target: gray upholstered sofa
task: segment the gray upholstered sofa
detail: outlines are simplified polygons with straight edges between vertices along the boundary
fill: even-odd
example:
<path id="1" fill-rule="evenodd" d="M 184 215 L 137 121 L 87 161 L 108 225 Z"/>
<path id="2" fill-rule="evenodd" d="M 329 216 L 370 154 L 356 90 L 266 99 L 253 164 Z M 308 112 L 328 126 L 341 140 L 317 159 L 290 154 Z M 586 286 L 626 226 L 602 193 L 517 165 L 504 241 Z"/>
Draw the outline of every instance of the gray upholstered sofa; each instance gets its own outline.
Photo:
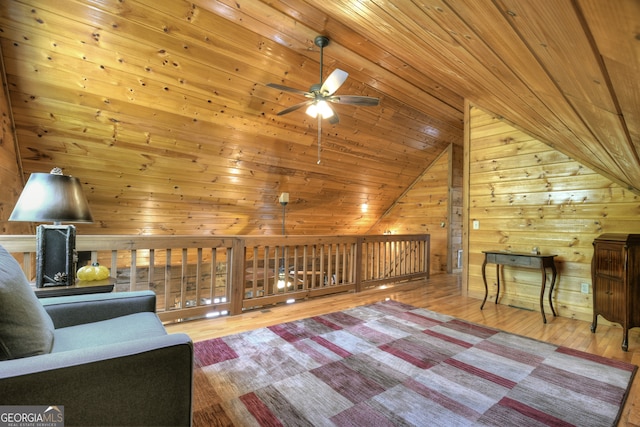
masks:
<path id="1" fill-rule="evenodd" d="M 103 294 L 37 299 L 14 258 L 0 246 L 0 405 L 63 405 L 65 425 L 135 426 L 187 426 L 191 425 L 193 374 L 193 345 L 186 334 L 168 334 L 155 313 L 156 297 L 152 291 Z"/>

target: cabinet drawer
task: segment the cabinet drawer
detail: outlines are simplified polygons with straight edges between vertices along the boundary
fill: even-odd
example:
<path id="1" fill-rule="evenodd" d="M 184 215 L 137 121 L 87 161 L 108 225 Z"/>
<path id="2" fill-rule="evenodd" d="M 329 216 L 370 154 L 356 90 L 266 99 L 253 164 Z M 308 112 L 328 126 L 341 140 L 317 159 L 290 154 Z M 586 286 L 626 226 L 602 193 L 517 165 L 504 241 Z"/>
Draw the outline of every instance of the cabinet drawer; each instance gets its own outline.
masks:
<path id="1" fill-rule="evenodd" d="M 487 262 L 498 264 L 514 266 L 526 267 L 539 268 L 541 264 L 541 260 L 538 258 L 525 256 L 521 256 L 508 254 L 487 254 Z"/>

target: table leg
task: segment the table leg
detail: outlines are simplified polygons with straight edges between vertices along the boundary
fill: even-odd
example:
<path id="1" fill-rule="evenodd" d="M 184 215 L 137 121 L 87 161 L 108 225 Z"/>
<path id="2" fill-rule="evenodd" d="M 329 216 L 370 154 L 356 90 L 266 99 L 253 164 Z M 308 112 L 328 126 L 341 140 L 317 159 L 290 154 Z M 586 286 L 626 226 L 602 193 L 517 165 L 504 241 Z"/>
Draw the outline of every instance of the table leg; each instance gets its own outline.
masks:
<path id="1" fill-rule="evenodd" d="M 498 304 L 499 295 L 500 291 L 500 264 L 496 264 L 496 268 L 497 288 L 495 301 L 495 304 Z"/>
<path id="2" fill-rule="evenodd" d="M 557 275 L 557 271 L 554 263 L 552 263 L 551 267 L 552 273 L 552 277 L 551 284 L 549 292 L 549 304 L 554 317 L 556 317 L 557 316 L 553 306 L 552 297 Z"/>
<path id="3" fill-rule="evenodd" d="M 482 310 L 487 299 L 488 293 L 488 289 L 486 275 L 486 269 L 487 261 L 485 256 L 485 259 L 482 265 L 482 274 L 485 290 L 485 296 L 480 308 Z"/>
<path id="4" fill-rule="evenodd" d="M 546 269 L 543 264 L 541 269 L 542 275 L 542 281 L 540 295 L 540 307 L 543 320 L 543 323 L 547 323 L 544 311 L 544 307 L 543 303 L 544 299 L 544 294 L 546 283 Z"/>

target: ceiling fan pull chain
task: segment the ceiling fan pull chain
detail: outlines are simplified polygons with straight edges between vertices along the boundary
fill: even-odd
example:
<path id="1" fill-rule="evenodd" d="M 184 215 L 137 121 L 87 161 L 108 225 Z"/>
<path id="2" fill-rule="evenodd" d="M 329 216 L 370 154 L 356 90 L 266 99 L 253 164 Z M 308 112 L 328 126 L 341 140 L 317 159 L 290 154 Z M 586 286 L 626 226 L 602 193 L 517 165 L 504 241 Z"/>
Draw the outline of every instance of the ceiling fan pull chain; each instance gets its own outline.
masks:
<path id="1" fill-rule="evenodd" d="M 318 133 L 318 140 L 317 144 L 318 148 L 318 156 L 317 165 L 321 164 L 321 116 L 319 113 L 317 117 L 318 123 L 318 127 L 317 125 Z"/>

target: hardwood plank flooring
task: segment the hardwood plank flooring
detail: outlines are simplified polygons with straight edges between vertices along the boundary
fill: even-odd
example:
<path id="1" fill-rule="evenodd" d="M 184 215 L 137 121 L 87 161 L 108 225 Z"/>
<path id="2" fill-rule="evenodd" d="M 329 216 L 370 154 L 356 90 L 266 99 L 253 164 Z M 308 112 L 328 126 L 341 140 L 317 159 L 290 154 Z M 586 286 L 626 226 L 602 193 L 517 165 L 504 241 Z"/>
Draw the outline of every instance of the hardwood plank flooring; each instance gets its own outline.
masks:
<path id="1" fill-rule="evenodd" d="M 169 333 L 185 332 L 195 341 L 199 341 L 272 325 L 376 302 L 388 298 L 517 334 L 591 353 L 640 365 L 640 328 L 629 331 L 629 352 L 621 350 L 622 328 L 616 325 L 607 325 L 601 318 L 595 334 L 590 332 L 590 322 L 554 316 L 547 312 L 547 324 L 543 323 L 540 313 L 502 305 L 487 301 L 484 310 L 479 310 L 481 300 L 461 295 L 461 280 L 459 275 L 439 274 L 425 280 L 393 285 L 356 294 L 348 293 L 246 312 L 238 316 L 188 321 L 166 325 Z M 640 380 L 636 375 L 618 426 L 640 427 Z"/>

